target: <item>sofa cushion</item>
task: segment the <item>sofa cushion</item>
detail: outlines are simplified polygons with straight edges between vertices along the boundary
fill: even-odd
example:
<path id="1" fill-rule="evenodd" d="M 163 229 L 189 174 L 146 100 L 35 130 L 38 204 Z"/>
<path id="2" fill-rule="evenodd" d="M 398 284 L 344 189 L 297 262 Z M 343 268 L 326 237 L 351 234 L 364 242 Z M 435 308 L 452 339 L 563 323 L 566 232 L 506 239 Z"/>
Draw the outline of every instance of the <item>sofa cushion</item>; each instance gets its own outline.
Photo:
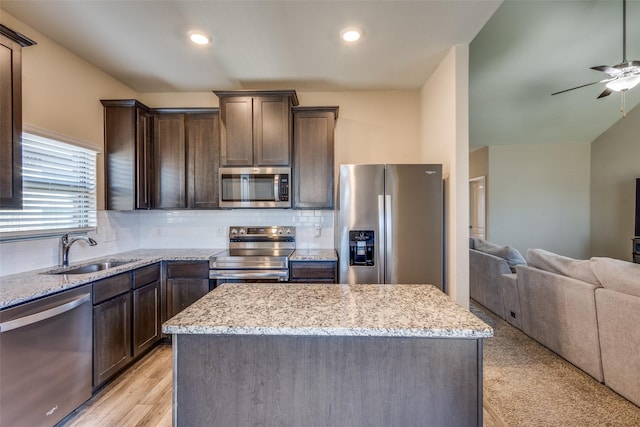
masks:
<path id="1" fill-rule="evenodd" d="M 516 265 L 526 265 L 526 261 L 517 249 L 510 246 L 500 246 L 482 239 L 473 238 L 473 249 L 482 252 L 502 258 L 506 261 L 511 270 L 514 271 Z"/>
<path id="2" fill-rule="evenodd" d="M 611 258 L 601 257 L 593 257 L 591 260 L 593 271 L 603 287 L 619 292 L 640 297 L 640 265 L 625 261 Z"/>
<path id="3" fill-rule="evenodd" d="M 562 275 L 589 283 L 594 285 L 601 286 L 600 282 L 594 273 L 592 269 L 590 260 L 579 260 L 556 254 L 552 252 L 541 249 L 528 249 L 527 254 L 527 259 L 528 265 L 533 267 L 553 273 Z"/>

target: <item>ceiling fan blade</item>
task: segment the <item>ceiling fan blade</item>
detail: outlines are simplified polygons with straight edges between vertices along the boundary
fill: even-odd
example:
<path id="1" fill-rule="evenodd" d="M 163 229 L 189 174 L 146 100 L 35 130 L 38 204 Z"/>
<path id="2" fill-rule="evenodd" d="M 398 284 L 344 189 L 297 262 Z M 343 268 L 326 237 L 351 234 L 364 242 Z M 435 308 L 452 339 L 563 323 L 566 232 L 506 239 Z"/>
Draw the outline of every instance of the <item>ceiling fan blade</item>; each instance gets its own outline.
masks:
<path id="1" fill-rule="evenodd" d="M 605 73 L 611 76 L 619 75 L 622 71 L 618 69 L 610 66 L 604 65 L 600 65 L 602 66 L 595 66 L 590 68 L 593 70 L 600 71 Z"/>
<path id="2" fill-rule="evenodd" d="M 606 89 L 596 98 L 599 99 L 608 96 L 614 91 L 608 88 L 604 88 Z"/>
<path id="3" fill-rule="evenodd" d="M 551 94 L 552 96 L 555 95 L 563 93 L 577 89 L 589 86 L 600 83 L 602 81 L 598 81 L 594 82 L 585 84 L 575 87 L 557 92 Z"/>

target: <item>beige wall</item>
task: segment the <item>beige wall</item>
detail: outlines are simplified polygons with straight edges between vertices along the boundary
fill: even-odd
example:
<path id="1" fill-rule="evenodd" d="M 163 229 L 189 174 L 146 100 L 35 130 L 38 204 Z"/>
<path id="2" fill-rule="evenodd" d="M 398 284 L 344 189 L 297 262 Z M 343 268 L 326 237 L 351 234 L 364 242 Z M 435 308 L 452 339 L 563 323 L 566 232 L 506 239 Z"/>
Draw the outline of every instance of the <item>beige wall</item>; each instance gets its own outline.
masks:
<path id="1" fill-rule="evenodd" d="M 640 108 L 636 107 L 625 118 L 620 120 L 591 143 L 591 252 L 593 256 L 606 256 L 631 261 L 631 239 L 634 235 L 635 191 L 635 179 L 640 177 Z"/>
<path id="2" fill-rule="evenodd" d="M 476 178 L 484 176 L 488 177 L 489 173 L 488 166 L 488 147 L 481 147 L 483 148 L 476 149 L 470 152 L 469 157 L 469 178 Z"/>
<path id="3" fill-rule="evenodd" d="M 590 147 L 586 144 L 535 144 L 531 145 L 499 145 L 489 147 L 489 166 L 490 174 L 487 184 L 489 188 L 487 222 L 491 240 L 498 244 L 514 246 L 525 255 L 527 248 L 541 248 L 570 257 L 583 259 L 590 257 L 590 182 Z"/>
<path id="4" fill-rule="evenodd" d="M 447 293 L 460 305 L 468 308 L 469 300 L 469 275 L 468 242 L 469 209 L 468 190 L 469 171 L 468 166 L 469 147 L 468 124 L 468 46 L 455 46 L 449 52 L 423 87 L 421 93 L 421 162 L 442 163 L 446 182 L 445 189 L 445 233 L 446 237 L 445 268 Z"/>
<path id="5" fill-rule="evenodd" d="M 103 149 L 103 111 L 99 99 L 104 98 L 133 98 L 137 94 L 129 88 L 113 78 L 57 44 L 32 28 L 27 26 L 3 11 L 0 15 L 0 22 L 34 40 L 38 44 L 23 49 L 23 65 L 22 69 L 23 81 L 23 122 L 35 129 L 40 129 L 66 136 L 99 150 Z M 103 170 L 101 157 L 98 159 L 98 209 L 103 209 Z"/>

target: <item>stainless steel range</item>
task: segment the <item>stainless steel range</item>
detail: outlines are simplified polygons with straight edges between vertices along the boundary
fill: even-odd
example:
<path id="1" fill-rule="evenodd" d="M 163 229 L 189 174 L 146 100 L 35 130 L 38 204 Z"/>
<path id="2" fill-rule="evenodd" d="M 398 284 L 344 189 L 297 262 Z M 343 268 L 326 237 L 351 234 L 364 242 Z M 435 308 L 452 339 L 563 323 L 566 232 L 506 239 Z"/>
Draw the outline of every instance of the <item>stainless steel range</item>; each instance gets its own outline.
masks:
<path id="1" fill-rule="evenodd" d="M 232 226 L 229 230 L 229 249 L 210 258 L 210 279 L 216 280 L 216 285 L 229 282 L 287 282 L 289 278 L 289 258 L 295 249 L 295 227 L 289 226 Z"/>

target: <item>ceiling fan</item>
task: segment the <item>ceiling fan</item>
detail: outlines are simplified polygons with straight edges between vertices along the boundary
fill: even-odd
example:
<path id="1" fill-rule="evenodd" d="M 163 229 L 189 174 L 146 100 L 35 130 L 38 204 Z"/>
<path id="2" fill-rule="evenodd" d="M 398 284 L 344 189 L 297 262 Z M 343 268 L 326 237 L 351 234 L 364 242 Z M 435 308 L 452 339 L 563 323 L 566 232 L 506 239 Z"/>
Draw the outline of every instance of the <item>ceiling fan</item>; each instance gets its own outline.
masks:
<path id="1" fill-rule="evenodd" d="M 640 83 L 640 60 L 632 60 L 630 61 L 626 59 L 626 0 L 623 0 L 623 59 L 621 63 L 611 66 L 604 65 L 591 67 L 594 70 L 606 73 L 610 77 L 594 82 L 585 84 L 557 92 L 551 94 L 555 95 L 600 83 L 606 83 L 603 92 L 596 98 L 599 99 L 608 96 L 614 91 L 621 92 L 623 96 L 626 91 L 633 88 Z M 623 101 L 623 113 L 624 111 L 624 99 Z"/>

